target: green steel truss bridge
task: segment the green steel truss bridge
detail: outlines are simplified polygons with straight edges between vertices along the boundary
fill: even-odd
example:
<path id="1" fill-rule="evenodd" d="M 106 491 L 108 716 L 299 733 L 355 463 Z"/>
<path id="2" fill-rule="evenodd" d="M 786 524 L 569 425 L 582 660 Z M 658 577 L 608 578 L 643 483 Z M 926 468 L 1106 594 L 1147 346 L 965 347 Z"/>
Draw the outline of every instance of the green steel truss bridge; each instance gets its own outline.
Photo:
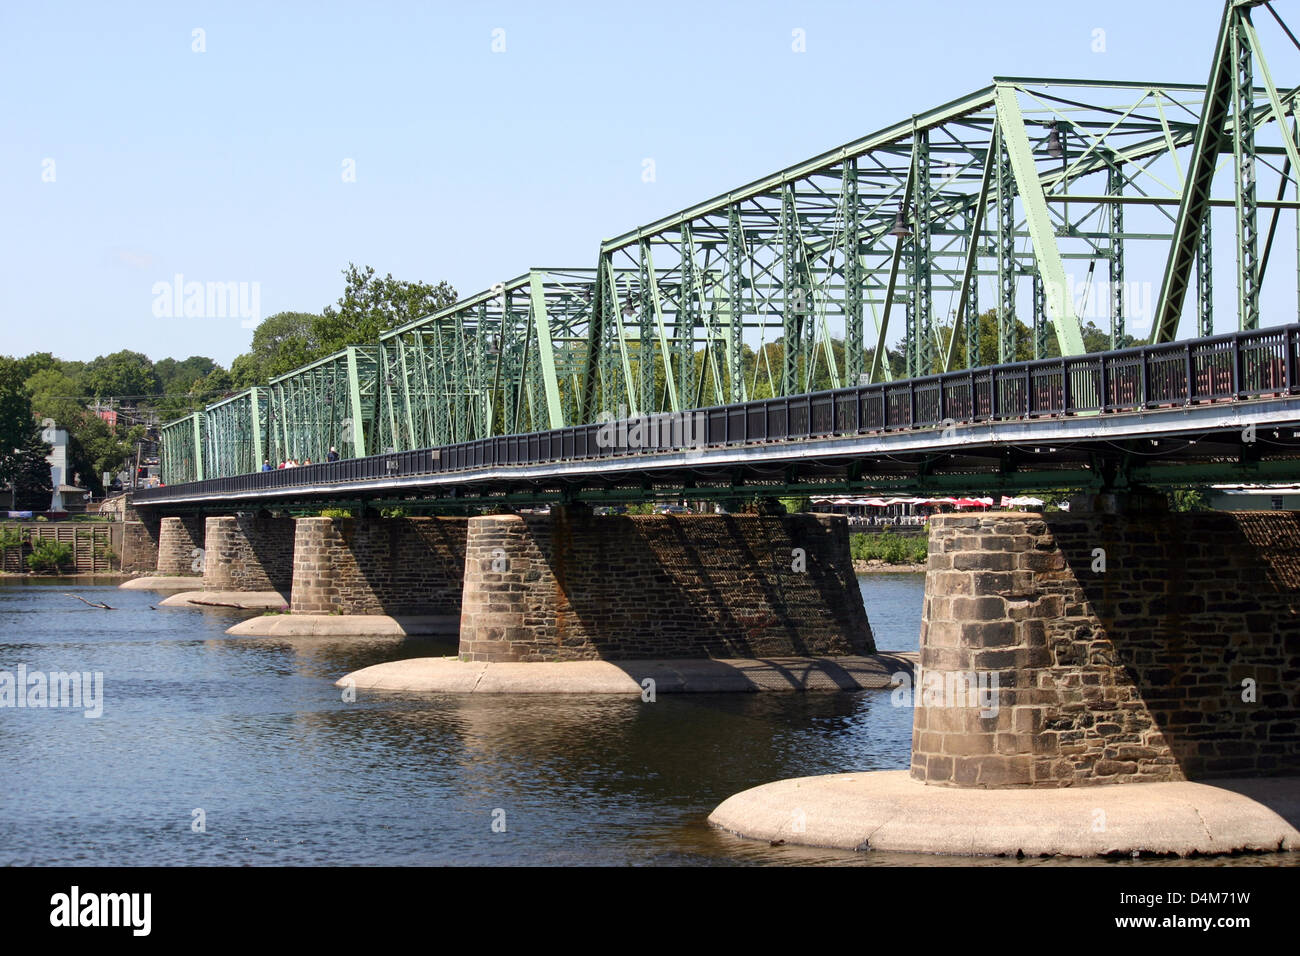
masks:
<path id="1" fill-rule="evenodd" d="M 1108 349 L 1260 328 L 1294 321 L 1300 309 L 1300 251 L 1291 263 L 1275 247 L 1300 250 L 1300 89 L 1275 83 L 1263 47 L 1297 57 L 1300 43 L 1270 1 L 1227 0 L 1205 85 L 1004 77 L 971 94 L 599 244 L 594 268 L 536 268 L 445 308 L 163 426 L 161 464 L 167 486 L 248 475 L 265 459 L 322 461 L 332 446 L 346 459 L 367 459 L 591 425 L 605 420 L 674 414 L 944 374 L 1011 363 L 1027 355 L 1043 361 L 1083 356 L 1088 325 L 1100 327 Z M 981 337 L 980 314 L 992 313 L 994 335 Z M 890 366 L 887 348 L 901 352 L 901 370 Z"/>

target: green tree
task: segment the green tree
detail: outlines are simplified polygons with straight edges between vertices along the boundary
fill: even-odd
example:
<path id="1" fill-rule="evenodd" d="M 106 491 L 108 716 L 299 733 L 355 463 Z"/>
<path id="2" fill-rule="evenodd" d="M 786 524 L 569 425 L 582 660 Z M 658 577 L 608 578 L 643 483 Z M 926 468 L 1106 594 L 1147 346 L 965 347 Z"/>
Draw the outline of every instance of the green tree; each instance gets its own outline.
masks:
<path id="1" fill-rule="evenodd" d="M 24 385 L 31 398 L 32 411 L 38 419 L 53 419 L 59 427 L 72 430 L 84 413 L 84 407 L 77 398 L 81 393 L 80 383 L 58 367 L 48 367 L 34 373 L 25 380 Z"/>
<path id="2" fill-rule="evenodd" d="M 308 363 L 323 353 L 315 337 L 314 326 L 321 317 L 312 313 L 282 312 L 268 317 L 255 328 L 249 351 L 233 359 L 230 370 L 231 387 L 239 389 L 266 384 L 269 380 Z"/>
<path id="3" fill-rule="evenodd" d="M 380 333 L 409 321 L 435 312 L 456 302 L 456 291 L 444 280 L 435 286 L 422 282 L 395 279 L 390 273 L 380 279 L 372 267 L 361 269 L 350 263 L 343 273 L 345 280 L 345 290 L 335 306 L 328 306 L 312 325 L 316 349 L 313 359 L 322 357 L 350 345 L 377 341 Z"/>
<path id="4" fill-rule="evenodd" d="M 1166 493 L 1171 511 L 1180 512 L 1210 510 L 1206 489 L 1202 488 L 1173 489 Z"/>
<path id="5" fill-rule="evenodd" d="M 191 386 L 190 394 L 206 396 L 209 403 L 227 395 L 233 391 L 233 379 L 229 372 L 218 366 L 203 378 L 197 381 Z"/>
<path id="6" fill-rule="evenodd" d="M 998 320 L 996 310 L 989 310 L 978 315 L 979 367 L 1000 363 Z M 1014 357 L 1008 357 L 1008 361 L 1025 361 L 1033 358 L 1033 334 L 1031 329 L 1022 322 L 1016 319 Z M 936 361 L 931 373 L 942 372 L 945 353 L 953 333 L 953 325 L 947 324 L 938 328 L 941 346 L 936 352 Z M 966 330 L 959 329 L 952 368 L 956 369 L 968 367 L 966 355 Z"/>
<path id="7" fill-rule="evenodd" d="M 73 552 L 70 545 L 45 538 L 41 538 L 34 541 L 31 555 L 27 556 L 26 562 L 33 571 L 40 573 L 50 573 L 73 567 Z"/>
<path id="8" fill-rule="evenodd" d="M 24 384 L 23 368 L 20 362 L 8 356 L 0 357 L 0 456 L 11 454 L 37 431 L 31 400 Z"/>
<path id="9" fill-rule="evenodd" d="M 126 428 L 121 425 L 111 426 L 93 413 L 86 412 L 73 428 L 69 429 L 68 459 L 70 472 L 76 472 L 84 486 L 96 494 L 103 494 L 102 473 L 117 473 L 134 454 L 136 442 L 144 437 L 144 426 L 137 425 Z"/>
<path id="10" fill-rule="evenodd" d="M 161 394 L 162 387 L 151 360 L 141 353 L 127 350 L 123 350 L 110 355 L 98 357 L 89 364 L 85 379 L 85 385 L 89 394 L 95 397 L 122 396 L 151 396 Z"/>
<path id="11" fill-rule="evenodd" d="M 221 367 L 214 360 L 203 356 L 191 356 L 181 362 L 171 358 L 163 358 L 154 364 L 154 370 L 157 374 L 164 394 L 187 393 L 191 391 L 195 383 L 203 380 Z"/>
<path id="12" fill-rule="evenodd" d="M 51 369 L 65 373 L 64 364 L 47 351 L 40 353 L 32 353 L 16 361 L 22 377 L 27 379 L 39 372 Z"/>
<path id="13" fill-rule="evenodd" d="M 52 494 L 51 468 L 47 459 L 52 449 L 40 437 L 39 433 L 34 427 L 17 447 L 4 446 L 6 454 L 0 455 L 0 480 L 9 485 L 14 492 L 14 507 L 19 510 L 43 510 L 49 507 Z"/>

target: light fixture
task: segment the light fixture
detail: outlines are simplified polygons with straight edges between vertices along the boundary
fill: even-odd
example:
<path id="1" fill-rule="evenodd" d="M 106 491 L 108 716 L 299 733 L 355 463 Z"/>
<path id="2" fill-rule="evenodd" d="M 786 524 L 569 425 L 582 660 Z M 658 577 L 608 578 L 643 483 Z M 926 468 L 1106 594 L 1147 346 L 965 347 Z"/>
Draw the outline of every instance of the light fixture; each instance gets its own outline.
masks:
<path id="1" fill-rule="evenodd" d="M 1046 151 L 1053 159 L 1061 159 L 1065 157 L 1065 152 L 1060 133 L 1059 127 L 1053 126 L 1050 131 L 1046 143 Z"/>
<path id="2" fill-rule="evenodd" d="M 905 238 L 911 236 L 911 232 L 907 225 L 903 209 L 899 209 L 896 214 L 894 224 L 888 235 L 899 238 Z"/>

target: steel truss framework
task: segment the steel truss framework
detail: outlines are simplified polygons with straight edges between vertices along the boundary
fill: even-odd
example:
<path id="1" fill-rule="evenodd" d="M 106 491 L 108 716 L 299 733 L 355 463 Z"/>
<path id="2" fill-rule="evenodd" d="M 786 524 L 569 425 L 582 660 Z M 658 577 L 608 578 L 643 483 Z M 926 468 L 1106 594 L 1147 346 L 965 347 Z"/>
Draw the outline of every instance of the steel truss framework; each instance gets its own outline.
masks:
<path id="1" fill-rule="evenodd" d="M 1265 0 L 1227 0 L 1206 85 L 999 77 L 987 88 L 600 244 L 596 269 L 536 269 L 351 349 L 272 381 L 266 435 L 272 457 L 321 458 L 332 444 L 345 456 L 419 448 L 657 412 L 672 412 L 893 378 L 886 347 L 898 343 L 906 377 L 1084 350 L 1085 320 L 1097 320 L 1111 348 L 1130 343 L 1137 332 L 1155 342 L 1260 326 L 1262 297 L 1283 213 L 1293 218 L 1300 251 L 1300 135 L 1295 117 L 1300 88 L 1278 88 L 1264 58 L 1257 19 L 1261 6 L 1289 44 L 1300 44 Z M 248 458 L 235 447 L 257 428 L 226 426 L 205 445 L 173 422 L 163 441 L 192 440 L 205 450 L 210 472 Z M 1294 269 L 1271 270 L 1289 300 L 1300 291 L 1300 252 Z M 1236 323 L 1215 322 L 1216 289 L 1236 296 Z M 994 343 L 982 342 L 975 316 L 991 310 L 997 316 Z M 1235 269 L 1227 255 L 1215 256 L 1212 236 L 1234 236 Z M 1143 286 L 1159 288 L 1151 310 L 1139 308 Z"/>
<path id="2" fill-rule="evenodd" d="M 379 342 L 379 433 L 385 449 L 405 450 L 505 434 L 544 430 L 577 420 L 590 346 L 589 331 L 598 289 L 594 270 L 537 268 L 443 310 L 385 333 Z"/>
<path id="3" fill-rule="evenodd" d="M 257 471 L 269 454 L 267 442 L 269 408 L 268 389 L 253 387 L 205 408 L 203 425 L 204 469 L 208 478 L 223 477 Z"/>
<path id="4" fill-rule="evenodd" d="M 363 457 L 370 453 L 377 402 L 377 346 L 349 346 L 338 352 L 270 381 L 268 427 L 273 465 L 288 459 L 323 462 L 332 447 L 343 457 Z"/>
<path id="5" fill-rule="evenodd" d="M 189 416 L 163 425 L 160 431 L 159 454 L 159 471 L 163 481 L 168 485 L 203 480 L 208 477 L 204 467 L 204 455 L 199 451 L 205 449 L 203 412 L 194 412 Z"/>

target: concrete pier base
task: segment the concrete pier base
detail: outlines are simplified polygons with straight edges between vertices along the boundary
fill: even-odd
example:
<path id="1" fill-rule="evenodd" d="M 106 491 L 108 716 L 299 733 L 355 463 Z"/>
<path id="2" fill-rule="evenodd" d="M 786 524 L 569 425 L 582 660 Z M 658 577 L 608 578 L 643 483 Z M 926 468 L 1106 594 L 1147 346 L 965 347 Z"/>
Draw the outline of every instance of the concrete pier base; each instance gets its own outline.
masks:
<path id="1" fill-rule="evenodd" d="M 257 610 L 279 609 L 287 606 L 288 598 L 287 594 L 275 591 L 253 591 L 202 590 L 198 591 L 186 591 L 171 595 L 160 602 L 160 607 L 197 607 L 202 606 L 233 607 L 238 609 Z"/>
<path id="2" fill-rule="evenodd" d="M 125 590 L 143 590 L 164 591 L 193 590 L 200 579 L 194 576 L 152 575 L 147 575 L 122 582 L 118 587 Z"/>
<path id="3" fill-rule="evenodd" d="M 1184 781 L 1044 790 L 983 790 L 928 786 L 902 771 L 828 775 L 784 780 L 749 789 L 724 801 L 708 818 L 712 825 L 744 837 L 830 848 L 964 855 L 1001 855 L 1093 857 L 1139 853 L 1182 856 L 1250 851 L 1300 851 L 1300 778 L 1222 779 L 1210 784 Z"/>
<path id="4" fill-rule="evenodd" d="M 401 615 L 356 614 L 340 615 L 291 613 L 259 616 L 238 623 L 227 629 L 226 633 L 234 636 L 290 637 L 375 637 L 444 636 L 451 640 L 455 640 L 459 632 L 459 615 Z"/>
<path id="5" fill-rule="evenodd" d="M 567 694 L 628 694 L 644 696 L 652 687 L 654 693 L 732 693 L 866 690 L 890 687 L 895 674 L 913 671 L 915 654 L 879 654 L 866 656 L 834 658 L 702 659 L 611 661 L 521 662 L 469 662 L 451 658 L 423 658 L 377 664 L 349 674 L 336 684 L 368 690 L 426 693 Z"/>

